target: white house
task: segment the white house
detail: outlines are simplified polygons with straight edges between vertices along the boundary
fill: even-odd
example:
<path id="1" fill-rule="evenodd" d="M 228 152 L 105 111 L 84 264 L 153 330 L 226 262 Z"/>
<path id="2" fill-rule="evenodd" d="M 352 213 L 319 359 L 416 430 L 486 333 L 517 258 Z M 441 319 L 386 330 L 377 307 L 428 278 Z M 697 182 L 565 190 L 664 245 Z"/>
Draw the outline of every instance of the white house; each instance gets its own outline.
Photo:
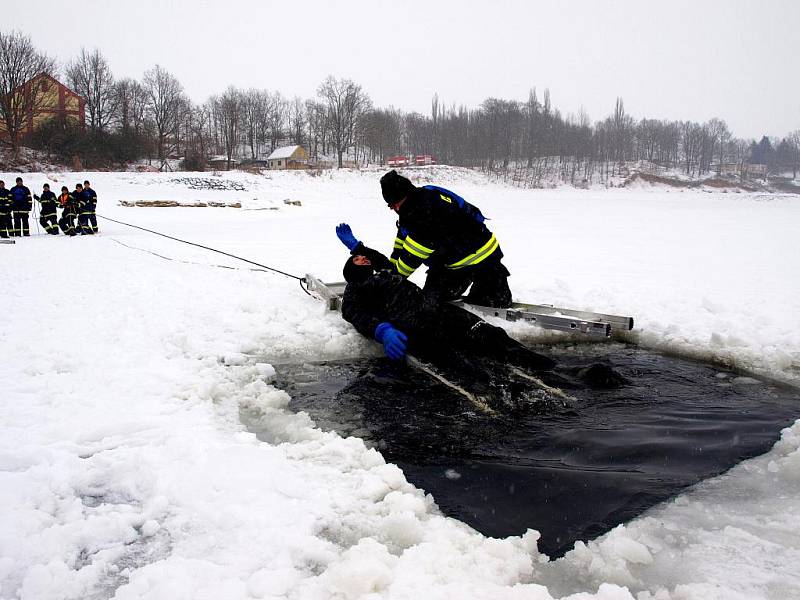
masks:
<path id="1" fill-rule="evenodd" d="M 304 169 L 308 168 L 308 155 L 306 151 L 302 146 L 295 145 L 277 148 L 271 153 L 267 159 L 269 169 Z"/>

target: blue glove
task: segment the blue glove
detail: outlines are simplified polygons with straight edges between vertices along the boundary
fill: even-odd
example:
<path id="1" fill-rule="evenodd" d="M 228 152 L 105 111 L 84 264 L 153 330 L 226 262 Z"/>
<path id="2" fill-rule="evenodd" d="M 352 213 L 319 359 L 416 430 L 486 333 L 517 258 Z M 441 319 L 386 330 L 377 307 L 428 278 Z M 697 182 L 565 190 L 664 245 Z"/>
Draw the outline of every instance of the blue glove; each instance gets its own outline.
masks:
<path id="1" fill-rule="evenodd" d="M 403 333 L 396 329 L 389 322 L 382 322 L 377 327 L 375 331 L 375 339 L 383 344 L 386 356 L 393 360 L 400 360 L 405 357 L 407 345 L 407 336 Z"/>
<path id="2" fill-rule="evenodd" d="M 336 228 L 336 233 L 341 242 L 352 252 L 358 245 L 359 241 L 354 236 L 349 225 L 345 223 L 341 223 Z"/>

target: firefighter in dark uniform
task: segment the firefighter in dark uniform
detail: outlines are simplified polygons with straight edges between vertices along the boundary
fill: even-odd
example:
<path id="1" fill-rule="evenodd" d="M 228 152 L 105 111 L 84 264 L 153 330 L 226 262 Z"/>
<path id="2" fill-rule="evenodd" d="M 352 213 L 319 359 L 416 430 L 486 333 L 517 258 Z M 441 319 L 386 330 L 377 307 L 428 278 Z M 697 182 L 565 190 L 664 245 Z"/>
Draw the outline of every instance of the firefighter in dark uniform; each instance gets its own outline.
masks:
<path id="1" fill-rule="evenodd" d="M 429 268 L 424 288 L 426 302 L 433 304 L 458 298 L 472 285 L 466 301 L 485 306 L 506 307 L 511 305 L 511 293 L 507 280 L 509 273 L 501 261 L 503 255 L 496 237 L 485 225 L 485 218 L 479 209 L 451 191 L 434 186 L 416 187 L 406 178 L 391 170 L 380 179 L 382 194 L 389 207 L 399 215 L 398 230 L 392 255 L 398 274 L 408 277 L 424 262 Z"/>
<path id="2" fill-rule="evenodd" d="M 75 230 L 76 206 L 76 201 L 74 195 L 70 193 L 66 186 L 62 186 L 61 193 L 58 198 L 58 202 L 62 209 L 62 215 L 58 222 L 62 232 L 69 236 L 76 236 Z"/>
<path id="3" fill-rule="evenodd" d="M 89 217 L 92 213 L 92 200 L 90 195 L 86 194 L 82 184 L 76 184 L 76 188 L 73 194 L 75 194 L 77 198 L 78 216 L 78 222 L 81 235 L 90 235 L 93 233 L 89 222 Z"/>
<path id="4" fill-rule="evenodd" d="M 83 226 L 81 213 L 83 200 L 82 199 L 83 188 L 81 183 L 75 183 L 75 189 L 70 193 L 72 205 L 74 209 L 76 218 L 75 229 L 76 235 L 83 235 Z"/>
<path id="5" fill-rule="evenodd" d="M 13 219 L 14 226 L 12 235 L 17 236 L 30 236 L 29 221 L 29 214 L 32 209 L 32 198 L 30 190 L 24 185 L 21 177 L 17 177 L 15 186 L 10 189 L 12 199 Z"/>
<path id="6" fill-rule="evenodd" d="M 496 237 L 485 225 L 485 219 L 480 210 L 449 190 L 434 186 L 416 187 L 406 178 L 391 170 L 380 179 L 382 194 L 389 207 L 399 215 L 398 230 L 391 258 L 399 275 L 408 277 L 424 262 L 429 268 L 423 289 L 425 307 L 431 314 L 440 303 L 458 298 L 472 285 L 466 300 L 471 303 L 485 306 L 506 307 L 511 305 L 512 298 L 507 279 L 510 274 L 501 261 L 503 255 Z M 346 223 L 336 229 L 341 241 L 352 250 L 357 242 Z"/>
<path id="7" fill-rule="evenodd" d="M 98 229 L 96 216 L 97 194 L 91 187 L 90 181 L 86 180 L 83 186 L 83 195 L 86 213 L 86 222 L 92 234 L 98 233 Z"/>
<path id="8" fill-rule="evenodd" d="M 423 307 L 423 290 L 397 272 L 395 265 L 383 255 L 359 242 L 353 249 L 343 271 L 347 284 L 343 297 L 342 316 L 363 335 L 382 343 L 387 356 L 394 360 L 401 360 L 407 351 L 434 364 L 455 360 L 455 355 L 481 356 L 536 370 L 550 370 L 556 365 L 550 358 L 536 353 L 509 337 L 503 329 L 489 324 L 476 315 L 449 303 L 440 304 L 435 311 L 435 318 L 430 319 Z"/>
<path id="9" fill-rule="evenodd" d="M 45 182 L 41 196 L 34 195 L 34 199 L 40 203 L 40 213 L 39 222 L 49 234 L 56 235 L 59 233 L 57 213 L 57 207 L 58 201 L 56 195 L 50 190 L 49 185 Z"/>
<path id="10" fill-rule="evenodd" d="M 11 191 L 5 188 L 5 183 L 0 180 L 0 238 L 8 238 L 13 233 L 12 214 L 12 201 L 10 192 Z"/>

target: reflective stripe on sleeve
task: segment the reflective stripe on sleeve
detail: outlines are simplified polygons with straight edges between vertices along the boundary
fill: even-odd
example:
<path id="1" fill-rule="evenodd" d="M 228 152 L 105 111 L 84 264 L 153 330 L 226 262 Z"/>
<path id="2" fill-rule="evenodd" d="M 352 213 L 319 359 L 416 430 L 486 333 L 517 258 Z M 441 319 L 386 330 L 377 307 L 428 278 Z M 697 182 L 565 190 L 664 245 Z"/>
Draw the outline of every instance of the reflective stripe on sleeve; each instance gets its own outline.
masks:
<path id="1" fill-rule="evenodd" d="M 397 259 L 396 266 L 399 273 L 400 274 L 405 277 L 409 277 L 415 270 L 415 268 L 410 267 L 401 259 Z"/>
<path id="2" fill-rule="evenodd" d="M 403 248 L 411 254 L 425 260 L 429 258 L 434 251 L 435 250 L 426 247 L 413 240 L 410 236 L 407 236 L 403 244 Z"/>

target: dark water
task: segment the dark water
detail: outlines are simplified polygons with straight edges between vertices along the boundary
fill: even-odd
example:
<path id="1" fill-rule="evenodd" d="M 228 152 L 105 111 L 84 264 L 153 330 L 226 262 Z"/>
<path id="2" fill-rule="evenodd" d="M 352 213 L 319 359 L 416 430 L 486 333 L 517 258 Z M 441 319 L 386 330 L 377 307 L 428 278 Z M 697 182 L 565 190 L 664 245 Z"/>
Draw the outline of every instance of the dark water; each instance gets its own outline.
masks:
<path id="1" fill-rule="evenodd" d="M 706 365 L 617 344 L 605 344 L 546 350 L 557 358 L 573 401 L 553 396 L 527 380 L 512 376 L 513 401 L 498 402 L 496 416 L 482 413 L 460 395 L 416 369 L 396 368 L 383 359 L 279 366 L 276 384 L 291 394 L 293 410 L 308 412 L 321 428 L 361 437 L 404 471 L 408 480 L 432 495 L 443 512 L 492 537 L 518 535 L 530 527 L 541 531 L 540 550 L 555 558 L 570 549 L 576 540 L 589 540 L 705 478 L 724 472 L 742 460 L 765 452 L 777 441 L 780 430 L 800 418 L 800 394 L 796 389 L 781 387 Z M 602 360 L 628 380 L 618 389 L 592 389 L 576 376 L 578 368 Z"/>

